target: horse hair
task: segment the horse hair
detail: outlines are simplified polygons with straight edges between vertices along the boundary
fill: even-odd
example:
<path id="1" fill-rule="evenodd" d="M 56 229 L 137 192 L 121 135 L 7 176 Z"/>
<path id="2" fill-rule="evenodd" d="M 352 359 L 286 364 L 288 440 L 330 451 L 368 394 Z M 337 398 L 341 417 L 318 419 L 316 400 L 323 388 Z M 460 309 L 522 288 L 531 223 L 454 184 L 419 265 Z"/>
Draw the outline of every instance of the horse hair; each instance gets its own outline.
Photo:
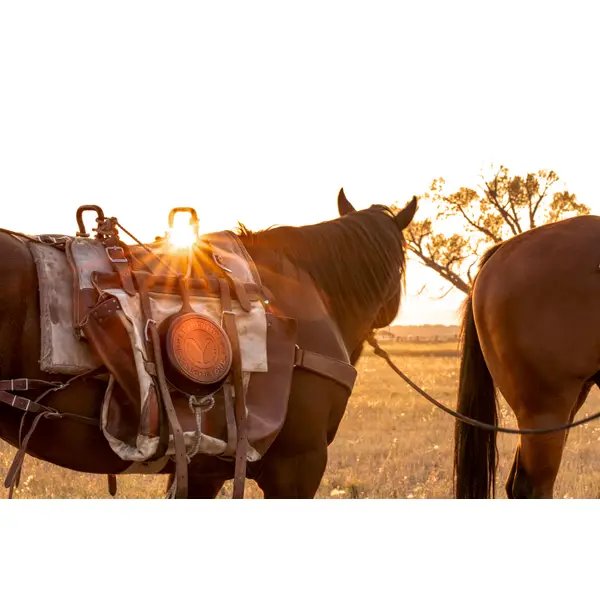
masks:
<path id="1" fill-rule="evenodd" d="M 461 344 L 462 350 L 457 407 L 457 411 L 471 418 L 494 425 L 498 423 L 496 389 L 483 355 L 475 324 L 472 303 L 472 293 L 470 293 L 463 306 L 463 314 L 461 326 Z M 495 496 L 495 477 L 497 466 L 496 432 L 483 430 L 457 420 L 455 427 L 454 474 L 454 490 L 456 498 L 487 498 Z M 487 250 L 479 262 L 480 269 L 500 247 L 501 243 Z"/>
<path id="2" fill-rule="evenodd" d="M 332 316 L 336 319 L 355 318 L 374 306 L 388 299 L 390 280 L 400 272 L 400 301 L 405 279 L 405 254 L 402 234 L 399 230 L 390 209 L 381 205 L 373 205 L 369 209 L 353 212 L 339 219 L 301 227 L 281 226 L 253 232 L 240 224 L 237 232 L 244 244 L 265 247 L 281 254 L 310 275 L 317 286 L 324 292 L 331 302 Z"/>

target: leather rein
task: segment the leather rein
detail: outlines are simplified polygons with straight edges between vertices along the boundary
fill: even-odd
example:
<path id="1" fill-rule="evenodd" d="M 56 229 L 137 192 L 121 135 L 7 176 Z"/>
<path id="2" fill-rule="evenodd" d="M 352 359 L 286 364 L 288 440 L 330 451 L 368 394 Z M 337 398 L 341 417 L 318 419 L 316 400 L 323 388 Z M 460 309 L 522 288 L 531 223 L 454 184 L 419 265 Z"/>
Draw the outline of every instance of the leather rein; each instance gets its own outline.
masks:
<path id="1" fill-rule="evenodd" d="M 451 409 L 442 404 L 416 384 L 395 365 L 386 351 L 382 349 L 375 338 L 372 332 L 366 340 L 374 350 L 374 354 L 384 359 L 393 371 L 403 379 L 406 383 L 427 400 L 438 408 L 461 422 L 474 426 L 484 430 L 502 433 L 524 435 L 545 434 L 558 432 L 568 430 L 596 419 L 600 418 L 600 411 L 589 416 L 569 424 L 549 428 L 535 429 L 516 429 L 503 427 L 494 425 L 473 419 Z"/>

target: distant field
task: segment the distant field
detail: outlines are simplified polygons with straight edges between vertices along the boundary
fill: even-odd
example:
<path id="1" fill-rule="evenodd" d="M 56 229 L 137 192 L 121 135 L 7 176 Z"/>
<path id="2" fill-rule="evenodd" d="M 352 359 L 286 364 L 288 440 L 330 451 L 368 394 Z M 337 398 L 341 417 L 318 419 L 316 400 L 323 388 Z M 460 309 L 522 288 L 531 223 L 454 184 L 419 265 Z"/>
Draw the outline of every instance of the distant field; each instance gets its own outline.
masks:
<path id="1" fill-rule="evenodd" d="M 336 439 L 330 447 L 329 464 L 317 496 L 321 498 L 451 498 L 453 420 L 427 402 L 413 391 L 388 368 L 384 362 L 368 351 L 358 364 L 359 378 L 352 398 Z M 439 400 L 453 407 L 456 400 L 458 360 L 455 343 L 420 344 L 383 344 L 405 372 Z M 558 498 L 600 498 L 600 422 L 593 422 L 573 430 L 570 434 L 555 492 Z M 20 487 L 15 497 L 28 498 L 109 498 L 105 477 L 75 473 L 27 457 Z M 164 476 L 130 476 L 118 477 L 119 498 L 161 498 L 164 494 L 166 480 Z M 499 496 L 504 497 L 504 481 L 511 463 L 516 440 L 514 436 L 499 435 L 500 467 L 498 482 Z M 15 450 L 0 441 L 0 475 L 4 478 Z M 594 389 L 580 416 L 600 410 L 600 394 Z M 259 498 L 263 495 L 253 482 L 247 482 L 247 497 Z M 505 424 L 516 425 L 511 413 L 503 404 L 502 419 Z M 228 485 L 221 492 L 221 498 L 230 495 L 232 486 Z"/>
<path id="2" fill-rule="evenodd" d="M 395 343 L 379 341 L 380 346 L 385 349 L 391 357 L 405 357 L 409 356 L 420 357 L 458 357 L 457 341 L 446 341 L 433 343 L 413 342 L 407 342 Z"/>

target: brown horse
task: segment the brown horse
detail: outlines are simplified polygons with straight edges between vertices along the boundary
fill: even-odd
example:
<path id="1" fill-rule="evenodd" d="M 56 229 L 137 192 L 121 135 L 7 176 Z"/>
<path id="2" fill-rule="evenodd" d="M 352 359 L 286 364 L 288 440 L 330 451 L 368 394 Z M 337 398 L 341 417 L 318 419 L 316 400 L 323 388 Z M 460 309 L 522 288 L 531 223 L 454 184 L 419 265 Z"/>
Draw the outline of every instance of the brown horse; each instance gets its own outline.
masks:
<path id="1" fill-rule="evenodd" d="M 600 217 L 582 216 L 530 230 L 491 248 L 483 258 L 471 295 L 466 302 L 463 323 L 463 346 L 457 411 L 471 417 L 494 425 L 497 420 L 496 385 L 516 415 L 520 429 L 550 428 L 572 422 L 594 383 L 600 384 Z M 567 431 L 537 435 L 521 435 L 510 474 L 506 483 L 506 492 L 509 498 L 551 498 L 567 436 Z M 497 455 L 495 434 L 459 422 L 456 427 L 455 444 L 455 493 L 458 498 L 486 498 L 494 495 Z"/>
<path id="2" fill-rule="evenodd" d="M 358 360 L 366 337 L 373 329 L 388 325 L 398 313 L 405 272 L 405 254 L 402 230 L 412 221 L 416 208 L 416 198 L 396 215 L 384 206 L 377 205 L 356 212 L 341 191 L 337 201 L 341 219 L 303 227 L 280 227 L 253 233 L 243 229 L 239 235 L 256 264 L 263 283 L 273 293 L 275 309 L 283 315 L 297 319 L 299 344 L 302 348 L 354 363 Z M 326 466 L 328 445 L 333 441 L 348 401 L 349 391 L 332 380 L 299 368 L 294 372 L 287 416 L 282 430 L 262 459 L 248 464 L 248 477 L 256 481 L 267 498 L 314 498 Z M 27 246 L 10 235 L 0 232 L 0 283 L 0 379 L 16 378 L 61 379 L 40 372 L 40 323 L 37 276 L 33 260 Z M 102 474 L 120 474 L 132 465 L 112 452 L 99 428 L 74 420 L 41 420 L 27 447 L 27 452 L 35 457 L 73 470 Z M 46 397 L 43 402 L 61 411 L 98 418 L 105 385 L 95 380 L 78 380 L 68 388 Z M 189 498 L 214 498 L 226 480 L 233 478 L 233 464 L 207 455 L 196 454 L 189 466 Z M 22 411 L 0 403 L 0 437 L 17 447 Z M 170 460 L 162 473 L 172 473 L 173 465 Z M 27 417 L 23 431 L 28 430 L 32 418 Z"/>

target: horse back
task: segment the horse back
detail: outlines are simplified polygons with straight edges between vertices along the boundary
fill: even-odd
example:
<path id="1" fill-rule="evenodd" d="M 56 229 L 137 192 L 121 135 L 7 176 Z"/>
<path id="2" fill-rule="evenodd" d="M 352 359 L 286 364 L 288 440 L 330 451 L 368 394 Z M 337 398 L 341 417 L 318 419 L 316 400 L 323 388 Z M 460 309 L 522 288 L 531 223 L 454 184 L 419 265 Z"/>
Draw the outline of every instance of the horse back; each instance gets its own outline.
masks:
<path id="1" fill-rule="evenodd" d="M 523 233 L 503 243 L 481 268 L 473 287 L 473 308 L 475 321 L 486 360 L 501 389 L 503 380 L 507 380 L 505 387 L 516 385 L 515 381 L 530 380 L 532 389 L 542 384 L 555 385 L 553 381 L 586 378 L 594 374 L 600 367 L 600 217 L 582 216 L 543 226 Z"/>

